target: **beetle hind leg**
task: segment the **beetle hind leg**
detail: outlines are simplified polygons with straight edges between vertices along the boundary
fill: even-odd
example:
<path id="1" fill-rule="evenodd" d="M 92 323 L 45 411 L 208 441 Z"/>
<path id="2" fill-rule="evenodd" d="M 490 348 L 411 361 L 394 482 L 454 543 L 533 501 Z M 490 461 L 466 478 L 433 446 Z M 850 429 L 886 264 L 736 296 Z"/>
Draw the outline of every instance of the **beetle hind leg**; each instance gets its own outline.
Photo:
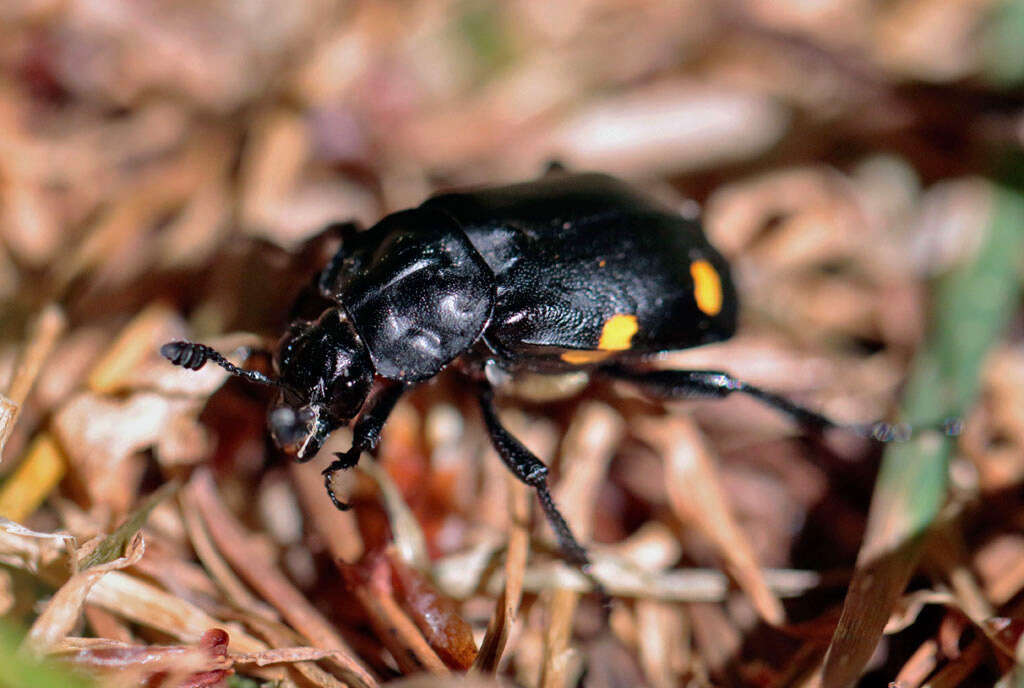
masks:
<path id="1" fill-rule="evenodd" d="M 883 421 L 865 424 L 843 424 L 780 395 L 750 384 L 721 371 L 687 370 L 658 370 L 642 371 L 619 366 L 610 366 L 602 369 L 602 373 L 612 378 L 631 382 L 653 397 L 667 399 L 723 398 L 734 393 L 744 394 L 789 416 L 803 427 L 818 432 L 834 428 L 848 431 L 863 437 L 881 442 L 906 441 L 913 435 L 915 429 L 906 423 L 891 424 Z M 938 422 L 924 425 L 919 428 L 937 430 L 948 436 L 958 436 L 962 430 L 962 422 L 957 418 L 949 418 Z"/>

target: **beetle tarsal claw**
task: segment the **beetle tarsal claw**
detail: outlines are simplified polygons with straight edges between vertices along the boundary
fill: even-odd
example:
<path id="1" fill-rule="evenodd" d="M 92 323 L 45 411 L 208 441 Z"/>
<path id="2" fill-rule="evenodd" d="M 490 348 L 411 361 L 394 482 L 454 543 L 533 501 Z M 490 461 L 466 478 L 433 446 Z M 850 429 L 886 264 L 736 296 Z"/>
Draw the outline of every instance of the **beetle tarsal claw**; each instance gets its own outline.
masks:
<path id="1" fill-rule="evenodd" d="M 348 503 L 340 501 L 335 494 L 332 482 L 332 478 L 335 471 L 331 471 L 328 469 L 323 470 L 325 489 L 331 501 L 336 508 L 341 511 L 347 511 L 351 509 L 351 507 Z"/>
<path id="2" fill-rule="evenodd" d="M 336 472 L 352 468 L 358 462 L 359 452 L 355 446 L 349 452 L 343 453 L 335 453 L 337 459 L 330 464 L 321 472 L 324 477 L 325 488 L 329 497 L 336 508 L 342 511 L 348 511 L 351 507 L 349 504 L 338 499 L 335 493 L 332 479 Z M 351 461 L 348 456 L 354 452 L 356 457 L 355 461 Z"/>
<path id="3" fill-rule="evenodd" d="M 335 453 L 336 459 L 323 470 L 321 474 L 328 476 L 340 470 L 347 470 L 352 468 L 357 465 L 361 456 L 361 449 L 355 446 L 345 453 L 339 452 Z"/>

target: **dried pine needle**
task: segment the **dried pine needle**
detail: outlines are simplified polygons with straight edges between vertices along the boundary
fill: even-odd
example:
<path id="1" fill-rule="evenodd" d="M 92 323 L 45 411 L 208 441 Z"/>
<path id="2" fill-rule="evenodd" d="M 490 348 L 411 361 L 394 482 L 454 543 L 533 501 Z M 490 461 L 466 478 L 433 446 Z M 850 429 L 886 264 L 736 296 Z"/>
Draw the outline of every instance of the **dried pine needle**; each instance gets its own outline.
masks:
<path id="1" fill-rule="evenodd" d="M 211 476 L 206 470 L 199 470 L 194 475 L 187 488 L 195 502 L 207 528 L 224 557 L 252 588 L 258 591 L 294 628 L 305 636 L 313 646 L 338 652 L 345 660 L 333 660 L 349 682 L 364 688 L 375 686 L 376 682 L 361 661 L 357 659 L 348 644 L 331 625 L 282 574 L 277 568 L 263 561 L 263 557 L 248 544 L 250 539 L 240 525 L 221 503 Z"/>
<path id="2" fill-rule="evenodd" d="M 36 436 L 14 473 L 6 479 L 0 489 L 0 517 L 8 518 L 14 521 L 23 521 L 34 512 L 58 484 L 67 470 L 67 459 L 53 436 L 47 431 Z"/>
<path id="3" fill-rule="evenodd" d="M 93 368 L 89 375 L 87 384 L 92 391 L 100 393 L 111 393 L 121 389 L 129 375 L 137 369 L 145 358 L 152 356 L 156 342 L 173 338 L 169 333 L 174 331 L 168 324 L 175 322 L 177 315 L 165 303 L 154 303 L 142 311 L 125 326 L 102 358 Z"/>
<path id="4" fill-rule="evenodd" d="M 516 620 L 523 589 L 523 581 L 528 556 L 530 507 L 532 495 L 526 485 L 510 474 L 507 478 L 509 492 L 509 534 L 506 552 L 504 585 L 497 599 L 495 610 L 491 617 L 474 664 L 474 669 L 487 673 L 495 673 L 506 647 L 511 629 Z"/>
<path id="5" fill-rule="evenodd" d="M 868 520 L 860 566 L 829 661 L 846 667 L 836 683 L 859 681 L 867 655 L 875 656 L 872 678 L 914 685 L 1020 683 L 1008 664 L 1020 634 L 1024 544 L 1014 526 L 1024 521 L 1024 370 L 1020 328 L 992 331 L 994 309 L 1020 319 L 1020 300 L 1001 298 L 1020 284 L 1020 247 L 1005 245 L 975 277 L 988 288 L 951 290 L 935 305 L 945 344 L 929 339 L 930 284 L 984 252 L 993 216 L 1018 233 L 1021 223 L 985 162 L 993 146 L 1019 150 L 1020 102 L 1011 88 L 1021 52 L 1021 2 L 834 3 L 840 11 L 794 12 L 777 2 L 726 17 L 710 3 L 535 3 L 358 3 L 270 0 L 259 14 L 237 3 L 133 2 L 99 22 L 82 3 L 1 1 L 5 41 L 0 67 L 0 352 L 0 449 L 0 512 L 32 523 L 39 533 L 0 519 L 0 609 L 60 657 L 108 688 L 149 683 L 207 688 L 227 682 L 234 687 L 365 685 L 364 665 L 381 684 L 440 687 L 503 683 L 625 685 L 809 685 L 835 625 L 834 594 L 847 583 Z M 610 630 L 599 626 L 589 580 L 560 560 L 531 490 L 515 482 L 489 447 L 471 391 L 451 369 L 405 396 L 378 445 L 380 491 L 360 472 L 351 512 L 333 509 L 315 464 L 288 466 L 264 435 L 270 391 L 243 385 L 213 365 L 194 372 L 170 366 L 157 352 L 166 340 L 195 336 L 225 352 L 254 351 L 283 333 L 292 299 L 335 248 L 336 238 L 317 234 L 326 223 L 358 218 L 365 226 L 440 189 L 535 178 L 554 154 L 572 168 L 616 172 L 701 224 L 730 265 L 742 308 L 737 338 L 659 357 L 656 368 L 720 369 L 853 423 L 884 418 L 904 392 L 908 409 L 964 414 L 978 396 L 953 462 L 923 463 L 930 439 L 888 451 L 877 478 L 873 444 L 837 431 L 810 438 L 786 418 L 742 399 L 655 404 L 617 385 L 574 383 L 574 398 L 502 405 L 508 427 L 552 469 L 552 495 L 592 554 L 595 576 L 615 599 Z M 146 523 L 146 554 L 129 568 L 106 572 L 79 601 L 97 563 L 118 559 L 138 526 L 110 529 L 165 483 L 195 479 L 178 501 L 165 500 Z M 21 632 L 0 643 L 0 683 L 57 688 L 69 680 L 13 653 Z M 928 560 L 886 554 L 934 521 L 946 496 L 947 471 L 955 498 Z M 388 577 L 347 590 L 338 573 L 377 561 Z M 913 352 L 935 353 L 928 385 L 906 384 Z M 321 451 L 318 463 L 349 447 L 349 429 L 338 429 Z M 906 595 L 903 579 L 924 572 L 934 583 Z M 218 485 L 207 501 L 191 489 L 212 475 Z M 780 599 L 803 621 L 782 628 Z M 247 364 L 269 373 L 274 361 L 258 353 Z M 997 347 L 981 371 L 963 363 Z M 867 518 L 869 488 L 878 482 L 875 511 Z M 402 559 L 387 551 L 394 532 Z M 113 655 L 117 672 L 96 666 Z"/>
<path id="6" fill-rule="evenodd" d="M 87 596 L 94 585 L 109 572 L 123 569 L 137 562 L 145 553 L 145 545 L 141 535 L 136 532 L 130 541 L 125 546 L 124 556 L 107 560 L 102 560 L 78 572 L 62 585 L 33 624 L 25 643 L 37 654 L 47 653 L 69 634 L 80 617 Z"/>
<path id="7" fill-rule="evenodd" d="M 777 625 L 784 621 L 785 615 L 782 605 L 765 580 L 763 572 L 755 557 L 753 547 L 733 516 L 704 439 L 692 420 L 680 417 L 669 420 L 638 419 L 636 423 L 645 438 L 654 443 L 665 461 L 666 481 L 670 504 L 683 521 L 693 525 L 714 544 L 727 564 L 731 574 L 748 594 L 761 616 L 769 623 Z"/>
<path id="8" fill-rule="evenodd" d="M 52 304 L 43 309 L 30 328 L 27 342 L 15 366 L 14 373 L 6 395 L 0 395 L 0 461 L 2 461 L 3 449 L 16 421 L 19 410 L 25 403 L 43 365 L 66 328 L 66 318 L 60 307 Z"/>
<path id="9" fill-rule="evenodd" d="M 393 539 L 397 552 L 410 565 L 422 571 L 430 569 L 425 538 L 419 523 L 385 469 L 373 458 L 359 462 L 358 468 L 372 477 L 379 487 L 384 506 L 387 511 Z"/>

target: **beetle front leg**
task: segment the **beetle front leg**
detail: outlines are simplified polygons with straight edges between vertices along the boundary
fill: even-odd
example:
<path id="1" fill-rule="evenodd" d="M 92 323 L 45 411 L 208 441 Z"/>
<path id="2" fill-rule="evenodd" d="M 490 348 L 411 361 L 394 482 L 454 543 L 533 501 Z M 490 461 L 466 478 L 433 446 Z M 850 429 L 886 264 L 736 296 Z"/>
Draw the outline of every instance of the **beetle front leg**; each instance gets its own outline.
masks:
<path id="1" fill-rule="evenodd" d="M 782 396 L 750 384 L 719 371 L 685 370 L 664 370 L 640 371 L 620 366 L 611 366 L 600 370 L 605 375 L 633 383 L 652 396 L 664 399 L 722 398 L 734 393 L 745 394 L 789 416 L 803 427 L 818 431 L 835 428 L 844 429 L 866 438 L 881 442 L 902 441 L 911 437 L 912 428 L 905 424 L 891 424 L 881 421 L 867 424 L 849 425 L 840 423 Z M 929 426 L 953 437 L 960 433 L 962 425 L 959 419 L 951 418 Z"/>
<path id="2" fill-rule="evenodd" d="M 398 400 L 409 386 L 402 383 L 390 383 L 372 398 L 370 408 L 362 414 L 353 429 L 353 440 L 351 448 L 343 453 L 335 453 L 336 459 L 321 472 L 324 477 L 327 494 L 336 508 L 343 511 L 347 510 L 351 507 L 337 498 L 332 485 L 333 476 L 337 471 L 349 469 L 357 465 L 363 452 L 374 450 L 379 440 L 381 431 Z"/>
<path id="3" fill-rule="evenodd" d="M 479 401 L 485 424 L 492 443 L 500 458 L 518 479 L 535 489 L 545 515 L 556 535 L 560 549 L 568 561 L 580 567 L 584 572 L 588 572 L 591 562 L 586 550 L 577 540 L 552 499 L 547 484 L 548 468 L 500 423 L 493 402 L 493 391 L 488 385 L 480 392 Z"/>

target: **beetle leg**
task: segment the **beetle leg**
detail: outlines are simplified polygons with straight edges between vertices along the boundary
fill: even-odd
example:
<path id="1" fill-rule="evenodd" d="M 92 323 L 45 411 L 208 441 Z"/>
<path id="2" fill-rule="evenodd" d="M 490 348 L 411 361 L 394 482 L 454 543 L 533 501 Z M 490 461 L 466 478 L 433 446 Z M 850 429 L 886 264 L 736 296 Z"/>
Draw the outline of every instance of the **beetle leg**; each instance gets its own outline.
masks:
<path id="1" fill-rule="evenodd" d="M 911 436 L 912 429 L 906 423 L 890 424 L 882 421 L 866 424 L 848 425 L 840 423 L 782 396 L 737 379 L 726 373 L 718 371 L 684 370 L 668 370 L 638 371 L 616 365 L 601 369 L 604 374 L 633 383 L 655 397 L 666 399 L 722 398 L 736 392 L 745 394 L 754 398 L 768 406 L 788 415 L 801 425 L 816 431 L 834 428 L 845 429 L 861 436 L 881 442 L 904 441 Z M 959 435 L 963 424 L 957 418 L 950 418 L 931 426 L 950 436 Z"/>
<path id="2" fill-rule="evenodd" d="M 554 503 L 547 486 L 548 468 L 506 429 L 500 424 L 493 401 L 493 390 L 488 386 L 480 393 L 479 400 L 485 424 L 492 443 L 501 459 L 518 479 L 536 490 L 545 515 L 557 537 L 560 549 L 567 560 L 581 568 L 584 572 L 588 571 L 591 562 L 585 548 L 577 541 L 570 528 Z"/>
<path id="3" fill-rule="evenodd" d="M 316 279 L 317 289 L 321 296 L 327 299 L 334 300 L 337 296 L 332 286 L 336 281 L 345 257 L 345 241 L 358 231 L 359 225 L 354 222 L 343 222 L 331 225 L 325 231 L 339 235 L 342 241 L 341 245 L 321 272 Z"/>
<path id="4" fill-rule="evenodd" d="M 391 383 L 373 397 L 370 408 L 362 414 L 353 429 L 353 445 L 348 451 L 335 453 L 336 459 L 322 471 L 327 493 L 335 507 L 342 511 L 350 509 L 349 505 L 338 499 L 333 488 L 333 476 L 337 471 L 349 469 L 357 465 L 363 452 L 373 450 L 376 446 L 385 423 L 397 402 L 409 386 L 402 383 Z"/>
<path id="5" fill-rule="evenodd" d="M 611 613 L 611 599 L 603 585 L 591 572 L 591 561 L 586 550 L 577 540 L 554 502 L 547 485 L 548 468 L 506 429 L 500 423 L 493 401 L 493 390 L 485 384 L 479 396 L 479 401 L 488 434 L 499 456 L 517 478 L 536 490 L 542 509 L 558 540 L 559 548 L 566 560 L 578 567 L 589 580 L 600 599 L 606 618 Z"/>

